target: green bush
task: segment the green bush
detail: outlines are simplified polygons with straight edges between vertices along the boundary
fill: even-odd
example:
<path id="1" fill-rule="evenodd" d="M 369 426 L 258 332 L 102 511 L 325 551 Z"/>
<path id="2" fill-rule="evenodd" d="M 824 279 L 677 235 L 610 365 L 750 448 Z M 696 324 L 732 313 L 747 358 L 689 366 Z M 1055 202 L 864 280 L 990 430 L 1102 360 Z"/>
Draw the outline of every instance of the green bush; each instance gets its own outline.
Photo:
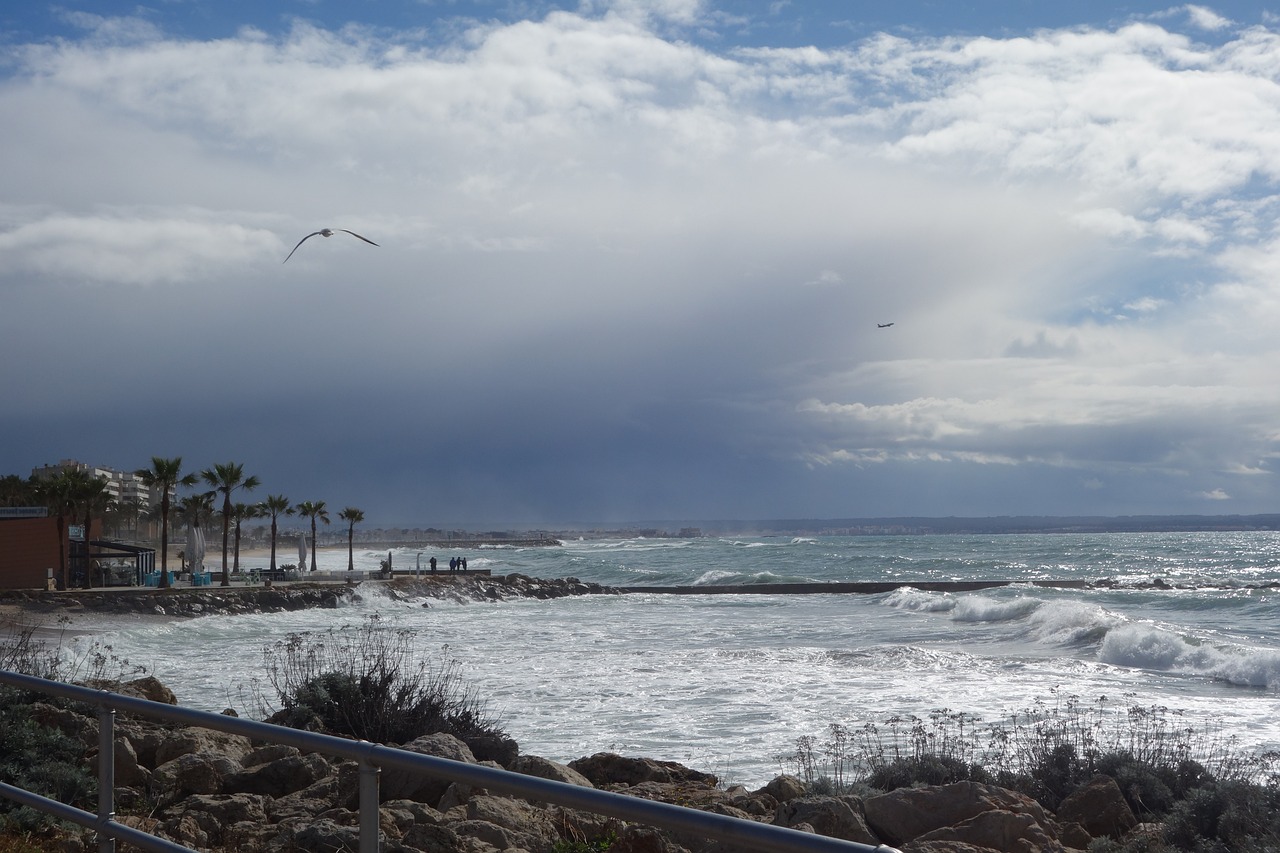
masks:
<path id="1" fill-rule="evenodd" d="M 1182 849 L 1202 853 L 1280 850 L 1280 753 L 1249 754 L 1238 749 L 1233 739 L 1221 737 L 1214 721 L 1190 726 L 1182 713 L 1161 706 L 1110 708 L 1105 699 L 1088 706 L 1069 696 L 1058 704 L 1037 706 L 983 727 L 976 718 L 942 709 L 925 718 L 897 716 L 856 729 L 833 723 L 825 742 L 809 736 L 798 738 L 796 753 L 783 757 L 813 791 L 848 792 L 864 786 L 881 791 L 921 784 L 936 785 L 965 780 L 988 782 L 1029 795 L 1053 812 L 1066 797 L 1100 773 L 1114 779 L 1139 821 L 1164 822 L 1164 836 L 1147 834 L 1122 842 L 1098 839 L 1090 846 L 1091 853 L 1140 853 Z"/>
<path id="2" fill-rule="evenodd" d="M 478 759 L 508 763 L 518 754 L 515 742 L 505 735 L 472 688 L 463 682 L 456 662 L 446 657 L 433 665 L 414 656 L 410 631 L 385 628 L 375 615 L 361 626 L 333 629 L 322 634 L 291 634 L 282 645 L 265 648 L 266 673 L 280 708 L 269 721 L 293 727 L 316 729 L 382 743 L 401 744 L 425 734 L 440 732 L 452 734 L 467 744 Z"/>
<path id="3" fill-rule="evenodd" d="M 31 701 L 61 704 L 47 695 L 0 686 L 0 777 L 10 784 L 80 808 L 91 809 L 96 799 L 96 778 L 84 767 L 84 746 L 76 740 L 58 730 L 39 725 L 31 720 Z M 49 679 L 64 679 L 66 666 L 55 650 L 51 650 L 36 638 L 36 625 L 10 623 L 0 627 L 0 668 Z M 52 817 L 7 799 L 0 799 L 0 831 L 9 836 L 43 830 L 57 823 Z"/>
<path id="4" fill-rule="evenodd" d="M 616 833 L 609 832 L 601 837 L 593 840 L 581 840 L 577 841 L 563 840 L 556 842 L 551 849 L 551 853 L 607 853 L 617 841 Z"/>

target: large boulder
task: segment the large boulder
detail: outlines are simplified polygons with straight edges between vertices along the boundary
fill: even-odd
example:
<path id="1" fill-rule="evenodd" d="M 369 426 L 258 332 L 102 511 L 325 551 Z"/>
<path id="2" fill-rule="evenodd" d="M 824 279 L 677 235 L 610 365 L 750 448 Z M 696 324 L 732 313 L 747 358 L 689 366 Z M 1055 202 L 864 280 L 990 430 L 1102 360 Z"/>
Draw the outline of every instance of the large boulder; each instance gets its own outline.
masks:
<path id="1" fill-rule="evenodd" d="M 259 826 L 268 822 L 265 808 L 266 798 L 249 794 L 229 795 L 196 795 L 186 798 L 170 810 L 173 815 L 162 824 L 165 834 L 172 839 L 189 846 L 208 847 L 220 847 L 226 842 L 227 832 L 235 825 L 248 825 Z"/>
<path id="2" fill-rule="evenodd" d="M 773 821 L 775 825 L 792 828 L 805 824 L 821 835 L 864 844 L 876 845 L 881 842 L 869 829 L 862 813 L 862 802 L 856 797 L 808 796 L 789 800 L 779 805 L 776 810 Z"/>
<path id="3" fill-rule="evenodd" d="M 1115 780 L 1111 776 L 1099 775 L 1064 799 L 1058 807 L 1057 817 L 1060 822 L 1071 822 L 1077 824 L 1093 837 L 1106 837 L 1118 840 L 1135 827 L 1138 822 Z"/>
<path id="4" fill-rule="evenodd" d="M 157 767 L 152 776 L 152 783 L 160 803 L 165 804 L 172 803 L 195 794 L 215 794 L 223 792 L 223 780 L 241 770 L 238 764 L 222 756 L 191 753 L 186 753 Z"/>
<path id="5" fill-rule="evenodd" d="M 509 842 L 505 847 L 521 847 L 531 851 L 548 849 L 561 838 L 549 813 L 520 800 L 491 796 L 475 796 L 466 803 L 468 821 L 479 821 L 498 826 L 505 830 Z"/>
<path id="6" fill-rule="evenodd" d="M 198 727 L 187 727 L 171 733 L 157 745 L 155 759 L 158 766 L 183 755 L 192 754 L 223 757 L 240 764 L 252 750 L 252 743 L 247 737 Z"/>
<path id="7" fill-rule="evenodd" d="M 334 773 L 333 767 L 320 755 L 312 753 L 305 756 L 298 754 L 284 756 L 277 759 L 228 776 L 224 782 L 224 790 L 229 793 L 242 792 L 268 795 L 277 798 L 300 791 Z"/>
<path id="8" fill-rule="evenodd" d="M 718 781 L 714 775 L 696 771 L 674 762 L 642 758 L 625 757 L 612 753 L 602 752 L 570 762 L 569 767 L 581 774 L 597 787 L 622 786 L 633 786 L 645 782 L 671 783 L 676 782 L 701 782 L 713 787 Z"/>
<path id="9" fill-rule="evenodd" d="M 451 783 L 450 780 L 388 767 L 382 771 L 380 785 L 380 800 L 408 799 L 433 805 L 437 804 Z M 471 764 L 477 763 L 476 758 L 462 741 L 450 734 L 437 733 L 423 736 L 399 747 L 404 750 Z"/>
<path id="10" fill-rule="evenodd" d="M 986 849 L 1008 853 L 1053 853 L 1064 850 L 1063 846 L 1054 835 L 1027 813 L 1016 813 L 999 809 L 983 812 L 965 821 L 928 832 L 913 839 L 909 849 L 913 849 L 914 845 L 941 842 L 959 843 L 978 849 Z"/>
<path id="11" fill-rule="evenodd" d="M 985 812 L 996 810 L 1029 815 L 1033 821 L 1056 836 L 1056 826 L 1038 803 L 1025 795 L 994 786 L 966 781 L 947 785 L 905 788 L 868 798 L 863 802 L 863 810 L 869 829 L 887 844 L 900 847 L 904 843 L 938 829 L 959 824 Z"/>
<path id="12" fill-rule="evenodd" d="M 772 797 L 779 803 L 784 803 L 802 796 L 806 793 L 806 786 L 796 777 L 786 774 L 775 777 L 760 791 Z"/>
<path id="13" fill-rule="evenodd" d="M 589 788 L 594 787 L 590 780 L 569 766 L 537 756 L 523 755 L 517 758 L 510 769 L 517 773 Z"/>
<path id="14" fill-rule="evenodd" d="M 122 695 L 138 698 L 169 705 L 178 705 L 175 694 L 167 687 L 153 676 L 145 676 L 140 678 L 124 682 L 116 680 L 89 680 L 85 685 L 94 689 L 105 690 Z"/>

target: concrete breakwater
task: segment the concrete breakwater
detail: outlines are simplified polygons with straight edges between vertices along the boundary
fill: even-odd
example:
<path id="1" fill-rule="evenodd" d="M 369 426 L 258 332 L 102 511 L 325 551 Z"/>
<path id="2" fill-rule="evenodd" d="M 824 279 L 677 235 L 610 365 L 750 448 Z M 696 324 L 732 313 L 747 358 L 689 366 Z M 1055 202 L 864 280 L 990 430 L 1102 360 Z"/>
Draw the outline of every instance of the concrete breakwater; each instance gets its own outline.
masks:
<path id="1" fill-rule="evenodd" d="M 905 587 L 934 592 L 968 592 L 1020 584 L 1051 588 L 1078 589 L 1090 588 L 1095 582 L 1080 580 L 1047 580 L 1029 581 L 991 580 L 987 581 L 942 581 L 836 582 L 720 585 L 668 586 L 628 586 L 615 588 L 618 592 L 629 593 L 719 595 L 734 594 L 797 595 L 802 594 L 881 594 Z"/>

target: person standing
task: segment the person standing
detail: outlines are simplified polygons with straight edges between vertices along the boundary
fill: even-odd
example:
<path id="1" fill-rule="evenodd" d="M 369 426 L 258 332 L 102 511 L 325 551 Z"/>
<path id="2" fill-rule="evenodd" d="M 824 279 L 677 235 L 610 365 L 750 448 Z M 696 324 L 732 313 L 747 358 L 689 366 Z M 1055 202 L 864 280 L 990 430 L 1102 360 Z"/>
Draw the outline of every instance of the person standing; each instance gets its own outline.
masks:
<path id="1" fill-rule="evenodd" d="M 435 574 L 437 570 L 437 562 L 436 557 L 432 556 L 429 561 L 429 565 L 431 574 Z"/>

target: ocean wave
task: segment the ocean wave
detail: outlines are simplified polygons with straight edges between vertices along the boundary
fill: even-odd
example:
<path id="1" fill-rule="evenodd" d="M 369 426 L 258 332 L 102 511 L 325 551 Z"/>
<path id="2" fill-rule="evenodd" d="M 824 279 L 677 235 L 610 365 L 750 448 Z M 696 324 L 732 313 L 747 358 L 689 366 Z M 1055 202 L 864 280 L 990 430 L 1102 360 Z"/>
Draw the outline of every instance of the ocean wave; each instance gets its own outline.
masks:
<path id="1" fill-rule="evenodd" d="M 1005 622 L 1025 618 L 1043 605 L 1044 601 L 1034 598 L 1021 598 L 1010 600 L 1002 600 L 980 595 L 958 598 L 956 606 L 952 611 L 952 617 L 955 621 L 966 622 Z"/>
<path id="2" fill-rule="evenodd" d="M 883 599 L 883 603 L 887 606 L 903 610 L 922 612 L 948 612 L 954 609 L 956 605 L 955 597 L 947 593 L 937 593 L 924 591 L 909 587 L 903 587 L 889 594 Z"/>
<path id="3" fill-rule="evenodd" d="M 1068 645 L 1076 645 L 1103 640 L 1110 631 L 1124 622 L 1123 618 L 1096 604 L 1076 601 L 1045 602 L 1030 613 L 1029 624 L 1037 641 Z"/>
<path id="4" fill-rule="evenodd" d="M 1099 660 L 1118 666 L 1207 676 L 1238 686 L 1269 688 L 1280 686 L 1280 651 L 1268 649 L 1231 648 L 1214 645 L 1149 624 L 1121 626 L 1107 633 L 1099 652 Z"/>

